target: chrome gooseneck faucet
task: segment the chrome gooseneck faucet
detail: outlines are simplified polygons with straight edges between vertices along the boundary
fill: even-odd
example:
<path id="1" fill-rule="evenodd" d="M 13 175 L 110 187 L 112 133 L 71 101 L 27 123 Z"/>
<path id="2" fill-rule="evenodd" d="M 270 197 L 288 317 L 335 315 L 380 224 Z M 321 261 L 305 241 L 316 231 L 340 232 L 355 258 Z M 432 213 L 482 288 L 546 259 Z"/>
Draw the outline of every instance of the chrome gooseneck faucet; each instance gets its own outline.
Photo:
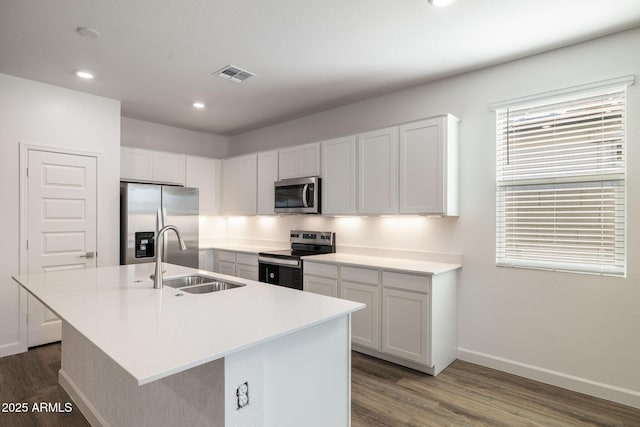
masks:
<path id="1" fill-rule="evenodd" d="M 157 234 L 156 243 L 156 249 L 155 272 L 154 276 L 152 277 L 154 282 L 154 289 L 162 289 L 163 283 L 162 261 L 164 249 L 164 234 L 169 230 L 173 230 L 176 234 L 179 241 L 181 251 L 185 251 L 187 248 L 179 230 L 176 226 L 172 225 L 167 225 L 159 230 Z"/>

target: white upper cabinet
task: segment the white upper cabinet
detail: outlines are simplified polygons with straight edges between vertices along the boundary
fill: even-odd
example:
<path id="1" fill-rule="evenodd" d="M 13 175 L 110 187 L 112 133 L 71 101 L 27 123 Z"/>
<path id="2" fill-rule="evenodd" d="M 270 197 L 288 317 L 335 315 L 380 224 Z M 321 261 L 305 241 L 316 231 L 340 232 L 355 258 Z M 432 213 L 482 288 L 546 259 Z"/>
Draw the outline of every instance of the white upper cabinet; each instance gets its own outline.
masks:
<path id="1" fill-rule="evenodd" d="M 221 181 L 221 160 L 204 157 L 187 155 L 186 158 L 186 177 L 185 186 L 190 187 L 194 187 L 199 189 L 199 209 L 201 214 L 210 215 L 218 215 L 220 211 Z"/>
<path id="2" fill-rule="evenodd" d="M 457 190 L 457 125 L 458 121 L 454 116 L 448 115 L 405 124 L 399 127 L 399 214 L 410 214 L 458 215 Z"/>
<path id="3" fill-rule="evenodd" d="M 275 204 L 274 195 L 274 182 L 278 180 L 278 150 L 258 153 L 257 158 L 257 211 L 258 215 L 275 215 L 274 208 Z"/>
<path id="4" fill-rule="evenodd" d="M 285 148 L 278 150 L 279 163 L 278 166 L 278 173 L 279 179 L 284 179 L 315 176 L 320 176 L 320 143 L 312 143 L 303 145 Z"/>
<path id="5" fill-rule="evenodd" d="M 121 171 L 120 176 L 122 180 L 127 181 L 178 184 L 185 185 L 185 155 L 181 154 L 127 147 L 121 147 Z"/>
<path id="6" fill-rule="evenodd" d="M 228 215 L 255 215 L 257 211 L 257 154 L 253 154 L 245 155 L 224 159 L 222 163 L 222 184 L 223 188 L 222 193 L 222 213 Z"/>
<path id="7" fill-rule="evenodd" d="M 321 142 L 322 162 L 322 214 L 333 215 L 356 214 L 356 136 L 347 137 Z"/>
<path id="8" fill-rule="evenodd" d="M 398 144 L 398 127 L 390 127 L 358 135 L 358 153 L 359 183 L 358 212 L 362 214 L 393 214 L 397 212 L 397 166 Z"/>

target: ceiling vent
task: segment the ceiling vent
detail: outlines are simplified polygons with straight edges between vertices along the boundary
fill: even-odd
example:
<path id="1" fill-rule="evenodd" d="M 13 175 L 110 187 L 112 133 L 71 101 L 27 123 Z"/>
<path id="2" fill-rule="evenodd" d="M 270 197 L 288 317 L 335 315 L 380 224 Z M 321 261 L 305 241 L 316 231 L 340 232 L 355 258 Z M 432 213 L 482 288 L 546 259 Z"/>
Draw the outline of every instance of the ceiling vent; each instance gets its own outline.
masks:
<path id="1" fill-rule="evenodd" d="M 233 81 L 233 82 L 240 83 L 251 77 L 256 75 L 248 71 L 232 65 L 228 65 L 217 71 L 212 74 L 222 78 Z"/>

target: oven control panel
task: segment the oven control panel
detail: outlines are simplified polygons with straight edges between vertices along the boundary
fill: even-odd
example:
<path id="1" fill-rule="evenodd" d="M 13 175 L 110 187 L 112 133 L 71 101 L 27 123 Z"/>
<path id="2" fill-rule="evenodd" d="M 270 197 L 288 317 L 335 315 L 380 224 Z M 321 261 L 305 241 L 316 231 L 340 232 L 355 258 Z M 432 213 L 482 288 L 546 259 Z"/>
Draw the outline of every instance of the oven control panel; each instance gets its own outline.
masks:
<path id="1" fill-rule="evenodd" d="M 331 232 L 312 231 L 308 231 L 292 230 L 290 233 L 290 242 L 293 243 L 319 244 L 324 245 L 334 245 L 335 233 Z"/>

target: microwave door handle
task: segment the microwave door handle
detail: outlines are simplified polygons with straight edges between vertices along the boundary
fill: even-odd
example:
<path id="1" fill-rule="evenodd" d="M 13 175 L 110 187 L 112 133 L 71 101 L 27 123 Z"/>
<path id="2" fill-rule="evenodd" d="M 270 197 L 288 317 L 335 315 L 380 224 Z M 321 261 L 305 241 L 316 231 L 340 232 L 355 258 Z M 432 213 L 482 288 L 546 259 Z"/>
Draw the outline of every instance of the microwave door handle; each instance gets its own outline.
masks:
<path id="1" fill-rule="evenodd" d="M 308 208 L 308 190 L 309 184 L 305 184 L 302 191 L 303 195 L 302 199 L 303 205 L 306 208 Z"/>

